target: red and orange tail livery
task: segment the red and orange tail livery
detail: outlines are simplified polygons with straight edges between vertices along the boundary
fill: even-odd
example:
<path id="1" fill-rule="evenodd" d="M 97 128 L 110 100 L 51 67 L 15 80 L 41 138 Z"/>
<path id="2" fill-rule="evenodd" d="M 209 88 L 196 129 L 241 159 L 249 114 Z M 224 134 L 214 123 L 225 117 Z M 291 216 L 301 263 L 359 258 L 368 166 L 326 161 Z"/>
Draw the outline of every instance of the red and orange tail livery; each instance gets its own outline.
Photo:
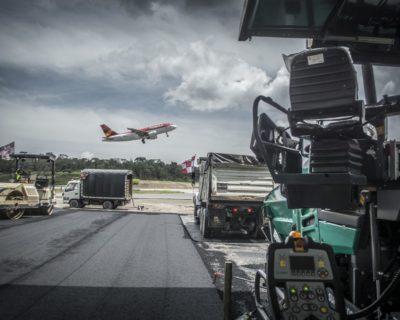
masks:
<path id="1" fill-rule="evenodd" d="M 106 137 L 108 137 L 113 136 L 118 134 L 118 133 L 114 131 L 106 125 L 104 124 L 102 124 L 100 125 Z"/>

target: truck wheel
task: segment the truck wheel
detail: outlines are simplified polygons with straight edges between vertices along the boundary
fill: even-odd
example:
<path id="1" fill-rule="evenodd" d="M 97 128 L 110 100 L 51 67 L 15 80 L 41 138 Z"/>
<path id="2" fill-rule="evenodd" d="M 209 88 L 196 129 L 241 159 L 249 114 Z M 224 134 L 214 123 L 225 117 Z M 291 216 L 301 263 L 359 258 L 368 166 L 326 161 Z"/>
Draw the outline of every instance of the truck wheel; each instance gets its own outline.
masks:
<path id="1" fill-rule="evenodd" d="M 71 208 L 79 208 L 80 205 L 78 200 L 74 199 L 70 200 L 69 204 Z"/>
<path id="2" fill-rule="evenodd" d="M 200 223 L 199 215 L 198 213 L 199 209 L 195 204 L 194 209 L 194 220 L 196 225 L 199 225 Z"/>
<path id="3" fill-rule="evenodd" d="M 110 201 L 106 200 L 108 201 L 104 201 L 103 204 L 103 208 L 109 210 L 113 209 L 114 208 L 114 204 Z"/>
<path id="4" fill-rule="evenodd" d="M 201 227 L 200 227 L 203 238 L 209 238 L 211 234 L 211 230 L 209 226 L 208 225 L 209 221 L 209 217 L 208 210 L 203 208 L 201 210 Z"/>

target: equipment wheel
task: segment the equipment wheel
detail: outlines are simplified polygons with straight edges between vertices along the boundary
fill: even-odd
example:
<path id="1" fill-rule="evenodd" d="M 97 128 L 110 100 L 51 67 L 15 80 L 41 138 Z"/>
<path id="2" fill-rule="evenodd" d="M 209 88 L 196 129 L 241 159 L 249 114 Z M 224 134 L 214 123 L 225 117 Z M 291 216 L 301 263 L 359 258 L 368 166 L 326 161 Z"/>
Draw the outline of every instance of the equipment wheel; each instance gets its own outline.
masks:
<path id="1" fill-rule="evenodd" d="M 208 225 L 209 221 L 209 217 L 208 210 L 204 208 L 202 208 L 201 211 L 201 218 L 200 223 L 201 223 L 200 227 L 203 238 L 209 238 L 211 234 L 211 230 L 209 226 Z"/>
<path id="2" fill-rule="evenodd" d="M 7 218 L 11 220 L 17 220 L 21 218 L 24 214 L 25 210 L 23 209 L 8 209 L 1 212 L 3 213 L 3 217 Z"/>
<path id="3" fill-rule="evenodd" d="M 80 206 L 79 201 L 75 199 L 71 199 L 73 200 L 70 200 L 69 204 L 71 208 L 79 208 Z"/>
<path id="4" fill-rule="evenodd" d="M 40 209 L 40 213 L 43 215 L 48 215 L 48 216 L 52 215 L 54 207 L 53 205 L 49 205 L 45 206 L 42 206 Z"/>
<path id="5" fill-rule="evenodd" d="M 104 201 L 103 204 L 103 208 L 109 210 L 113 209 L 114 207 L 114 205 L 111 201 L 107 200 L 108 201 Z"/>
<path id="6" fill-rule="evenodd" d="M 9 209 L 5 209 L 3 212 L 5 217 L 12 220 L 16 220 L 21 218 L 24 215 L 25 209 L 15 208 L 11 208 Z M 18 201 L 23 200 L 23 195 L 18 191 L 12 191 L 6 198 L 6 200 L 13 200 Z"/>

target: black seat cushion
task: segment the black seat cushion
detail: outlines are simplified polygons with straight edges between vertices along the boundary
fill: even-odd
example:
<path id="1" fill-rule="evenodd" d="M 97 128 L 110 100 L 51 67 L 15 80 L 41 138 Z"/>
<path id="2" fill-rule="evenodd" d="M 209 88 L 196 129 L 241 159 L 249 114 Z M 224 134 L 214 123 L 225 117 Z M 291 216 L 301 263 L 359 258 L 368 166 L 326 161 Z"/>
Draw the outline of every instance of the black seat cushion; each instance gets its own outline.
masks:
<path id="1" fill-rule="evenodd" d="M 319 220 L 320 220 L 335 224 L 342 225 L 349 227 L 356 228 L 360 228 L 363 224 L 365 220 L 365 214 L 361 213 L 349 212 L 338 212 L 320 209 L 319 211 L 318 209 L 318 216 Z"/>

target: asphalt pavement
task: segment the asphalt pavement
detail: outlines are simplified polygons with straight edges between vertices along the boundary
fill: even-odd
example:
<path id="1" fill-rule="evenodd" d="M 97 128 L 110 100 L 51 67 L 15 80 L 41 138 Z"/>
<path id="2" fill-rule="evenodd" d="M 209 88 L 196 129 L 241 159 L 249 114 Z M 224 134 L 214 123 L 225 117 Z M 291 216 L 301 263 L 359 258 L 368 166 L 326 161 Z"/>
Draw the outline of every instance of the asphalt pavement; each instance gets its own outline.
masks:
<path id="1" fill-rule="evenodd" d="M 50 217 L 28 217 L 16 222 L 4 221 L 0 223 L 0 319 L 196 319 L 222 319 L 222 304 L 208 272 L 192 241 L 186 235 L 179 217 L 173 214 L 138 213 L 118 211 L 88 210 L 60 210 Z"/>

